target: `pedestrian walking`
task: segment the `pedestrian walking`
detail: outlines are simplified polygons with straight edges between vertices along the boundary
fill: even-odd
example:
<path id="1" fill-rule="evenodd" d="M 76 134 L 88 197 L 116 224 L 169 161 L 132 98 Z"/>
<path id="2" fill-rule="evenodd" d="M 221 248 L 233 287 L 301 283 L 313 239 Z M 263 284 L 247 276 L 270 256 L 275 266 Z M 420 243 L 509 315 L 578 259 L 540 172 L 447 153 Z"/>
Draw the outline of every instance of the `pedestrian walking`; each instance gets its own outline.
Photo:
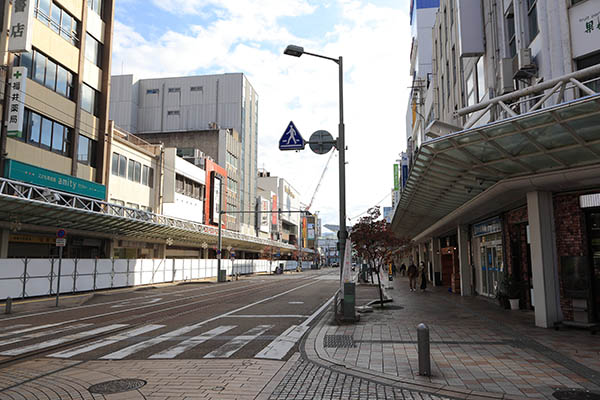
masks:
<path id="1" fill-rule="evenodd" d="M 426 290 L 427 282 L 426 270 L 424 262 L 421 262 L 420 265 L 420 272 L 419 270 L 421 282 L 420 287 L 421 291 L 425 291 Z"/>
<path id="2" fill-rule="evenodd" d="M 395 263 L 392 260 L 392 276 L 395 277 L 397 272 L 397 268 Z"/>
<path id="3" fill-rule="evenodd" d="M 417 268 L 413 262 L 411 262 L 407 269 L 407 274 L 409 279 L 409 283 L 410 291 L 416 291 L 416 282 L 418 274 Z"/>
<path id="4" fill-rule="evenodd" d="M 399 269 L 399 272 L 401 276 L 406 276 L 406 270 L 407 268 L 405 264 L 403 263 L 402 263 Z"/>

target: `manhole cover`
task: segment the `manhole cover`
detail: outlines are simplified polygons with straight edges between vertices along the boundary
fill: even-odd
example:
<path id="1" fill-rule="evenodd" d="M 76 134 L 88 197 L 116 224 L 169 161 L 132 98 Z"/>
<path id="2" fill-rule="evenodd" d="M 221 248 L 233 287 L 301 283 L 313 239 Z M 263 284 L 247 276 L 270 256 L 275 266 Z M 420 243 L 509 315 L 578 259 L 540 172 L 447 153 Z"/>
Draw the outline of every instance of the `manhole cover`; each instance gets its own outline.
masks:
<path id="1" fill-rule="evenodd" d="M 115 380 L 103 382 L 91 386 L 87 389 L 90 393 L 103 394 L 112 394 L 125 392 L 135 390 L 140 388 L 144 386 L 147 382 L 143 380 L 137 379 L 118 379 L 120 380 Z"/>
<path id="2" fill-rule="evenodd" d="M 556 399 L 561 400 L 600 400 L 600 393 L 596 393 L 581 389 L 559 389 L 554 392 L 553 395 Z"/>
<path id="3" fill-rule="evenodd" d="M 352 336 L 350 335 L 324 335 L 324 347 L 329 348 L 351 348 L 356 347 Z"/>

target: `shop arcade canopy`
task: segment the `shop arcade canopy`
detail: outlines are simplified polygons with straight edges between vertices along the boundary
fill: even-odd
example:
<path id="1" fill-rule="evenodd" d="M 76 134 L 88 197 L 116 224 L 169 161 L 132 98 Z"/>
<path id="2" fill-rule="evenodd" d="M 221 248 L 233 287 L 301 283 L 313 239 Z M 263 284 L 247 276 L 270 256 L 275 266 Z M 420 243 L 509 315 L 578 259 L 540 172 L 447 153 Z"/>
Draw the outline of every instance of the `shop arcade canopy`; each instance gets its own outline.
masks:
<path id="1" fill-rule="evenodd" d="M 423 143 L 416 156 L 406 184 L 403 190 L 392 221 L 392 228 L 399 235 L 412 239 L 467 203 L 485 195 L 487 190 L 507 180 L 600 165 L 600 95 L 596 94 L 565 103 L 453 133 Z"/>

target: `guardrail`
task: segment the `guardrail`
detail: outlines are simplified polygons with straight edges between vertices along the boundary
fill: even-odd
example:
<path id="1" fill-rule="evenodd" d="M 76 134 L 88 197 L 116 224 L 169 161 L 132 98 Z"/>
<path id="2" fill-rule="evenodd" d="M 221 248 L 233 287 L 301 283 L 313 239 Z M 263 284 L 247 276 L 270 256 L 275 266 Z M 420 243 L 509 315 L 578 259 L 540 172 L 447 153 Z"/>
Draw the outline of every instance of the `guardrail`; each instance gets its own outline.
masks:
<path id="1" fill-rule="evenodd" d="M 60 293 L 75 293 L 93 291 L 103 289 L 130 287 L 134 286 L 212 278 L 217 278 L 217 259 L 63 259 L 61 264 Z M 0 259 L 0 300 L 4 300 L 8 297 L 21 298 L 52 295 L 56 294 L 58 279 L 58 259 Z M 296 270 L 299 262 L 293 261 L 242 260 L 221 260 L 222 268 L 226 270 L 228 275 L 237 274 L 243 275 L 274 272 L 276 267 L 283 263 L 285 271 Z"/>

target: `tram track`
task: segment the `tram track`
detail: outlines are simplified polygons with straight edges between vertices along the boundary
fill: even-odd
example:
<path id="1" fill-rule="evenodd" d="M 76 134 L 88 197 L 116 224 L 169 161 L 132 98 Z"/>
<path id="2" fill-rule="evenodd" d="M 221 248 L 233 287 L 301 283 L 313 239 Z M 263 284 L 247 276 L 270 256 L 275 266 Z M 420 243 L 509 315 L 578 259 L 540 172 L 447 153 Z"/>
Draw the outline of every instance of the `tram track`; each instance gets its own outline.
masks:
<path id="1" fill-rule="evenodd" d="M 0 370 L 43 356 L 45 354 L 56 352 L 69 347 L 83 344 L 93 341 L 147 324 L 156 324 L 180 317 L 198 311 L 196 307 L 200 304 L 209 306 L 218 304 L 229 298 L 243 294 L 249 295 L 255 292 L 276 287 L 280 289 L 278 294 L 233 310 L 219 316 L 206 319 L 198 324 L 199 326 L 214 320 L 271 299 L 312 284 L 304 282 L 310 281 L 319 282 L 313 276 L 299 279 L 288 283 L 279 281 L 266 284 L 248 285 L 244 291 L 238 287 L 179 299 L 170 300 L 169 303 L 174 302 L 188 301 L 192 298 L 212 296 L 228 292 L 217 298 L 204 299 L 190 303 L 170 307 L 166 309 L 153 310 L 146 313 L 114 319 L 106 321 L 106 325 L 128 323 L 124 326 L 105 331 L 95 335 L 72 340 L 52 346 L 8 358 L 0 361 Z M 107 315 L 120 314 L 143 308 L 164 306 L 165 303 L 148 305 L 124 310 L 120 310 L 106 314 L 89 316 L 75 320 L 65 321 L 61 325 L 106 317 Z M 151 319 L 145 319 L 152 315 L 171 311 L 183 308 L 176 313 Z M 291 285 L 291 289 L 285 289 Z M 142 319 L 139 323 L 135 321 Z M 0 389 L 1 392 L 7 389 Z"/>

